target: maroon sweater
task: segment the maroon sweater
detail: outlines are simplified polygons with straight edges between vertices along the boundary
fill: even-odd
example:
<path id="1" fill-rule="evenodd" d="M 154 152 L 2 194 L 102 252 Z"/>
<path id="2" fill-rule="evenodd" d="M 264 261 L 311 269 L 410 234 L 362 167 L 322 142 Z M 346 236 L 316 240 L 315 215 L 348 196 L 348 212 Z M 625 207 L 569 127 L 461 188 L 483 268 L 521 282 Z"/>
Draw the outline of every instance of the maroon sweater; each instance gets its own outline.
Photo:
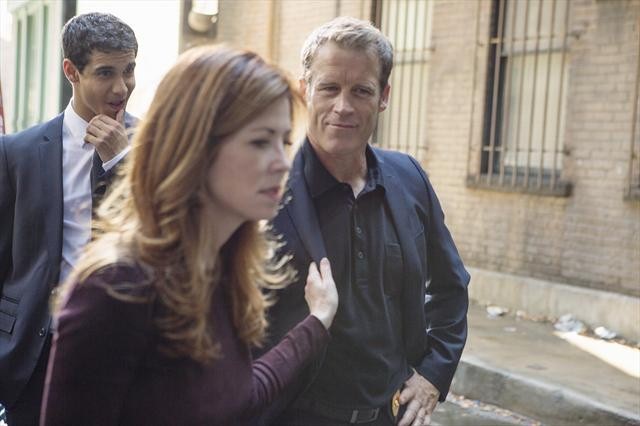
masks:
<path id="1" fill-rule="evenodd" d="M 176 359 L 165 356 L 157 350 L 158 335 L 153 325 L 151 304 L 123 302 L 107 294 L 105 287 L 124 282 L 142 283 L 146 277 L 139 268 L 117 265 L 96 273 L 74 289 L 60 315 L 49 361 L 42 411 L 41 425 L 85 424 L 90 425 L 243 425 L 257 415 L 262 407 L 269 403 L 326 344 L 329 338 L 327 331 L 316 317 L 309 316 L 290 332 L 279 344 L 259 359 L 252 361 L 249 349 L 237 336 L 232 323 L 230 305 L 223 285 L 214 294 L 211 311 L 216 341 L 220 343 L 223 357 L 205 365 L 186 358 Z"/>

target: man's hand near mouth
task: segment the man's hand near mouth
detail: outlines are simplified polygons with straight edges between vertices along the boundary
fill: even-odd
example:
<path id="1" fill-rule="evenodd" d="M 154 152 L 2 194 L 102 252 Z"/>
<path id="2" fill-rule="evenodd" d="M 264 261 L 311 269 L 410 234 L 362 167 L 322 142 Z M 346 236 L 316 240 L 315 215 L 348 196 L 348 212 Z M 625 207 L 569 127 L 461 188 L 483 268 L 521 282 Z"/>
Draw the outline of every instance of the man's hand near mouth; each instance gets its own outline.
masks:
<path id="1" fill-rule="evenodd" d="M 128 139 L 124 123 L 124 108 L 117 112 L 115 119 L 103 114 L 96 115 L 89 123 L 84 140 L 94 146 L 103 163 L 112 159 L 129 145 Z"/>

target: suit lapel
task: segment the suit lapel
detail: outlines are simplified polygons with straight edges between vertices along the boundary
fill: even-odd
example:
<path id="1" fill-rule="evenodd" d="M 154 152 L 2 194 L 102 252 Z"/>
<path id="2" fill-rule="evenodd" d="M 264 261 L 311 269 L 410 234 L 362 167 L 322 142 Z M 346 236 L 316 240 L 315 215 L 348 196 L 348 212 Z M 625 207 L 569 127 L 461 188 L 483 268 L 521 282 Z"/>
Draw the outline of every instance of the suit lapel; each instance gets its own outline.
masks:
<path id="1" fill-rule="evenodd" d="M 62 249 L 62 227 L 63 205 L 62 176 L 62 130 L 63 114 L 61 114 L 48 123 L 44 131 L 39 147 L 39 166 L 42 189 L 41 198 L 45 217 L 44 224 L 47 241 L 47 248 L 52 264 L 59 265 Z"/>
<path id="2" fill-rule="evenodd" d="M 320 229 L 319 223 L 312 200 L 309 193 L 304 176 L 304 159 L 302 153 L 302 149 L 300 149 L 294 159 L 288 185 L 289 187 L 286 199 L 285 209 L 290 218 L 292 223 L 311 259 L 317 263 L 324 257 L 326 257 L 326 251 Z"/>

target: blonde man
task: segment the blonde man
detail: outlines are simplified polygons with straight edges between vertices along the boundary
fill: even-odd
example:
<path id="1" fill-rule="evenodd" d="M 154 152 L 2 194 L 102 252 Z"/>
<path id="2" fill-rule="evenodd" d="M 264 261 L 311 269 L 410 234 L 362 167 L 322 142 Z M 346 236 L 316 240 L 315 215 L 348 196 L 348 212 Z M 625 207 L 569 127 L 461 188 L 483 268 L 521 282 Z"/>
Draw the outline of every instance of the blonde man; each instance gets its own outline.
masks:
<path id="1" fill-rule="evenodd" d="M 379 114 L 386 109 L 390 91 L 388 80 L 393 64 L 393 49 L 388 39 L 369 23 L 351 18 L 338 18 L 314 30 L 302 48 L 303 75 L 299 82 L 309 110 L 307 136 L 293 163 L 288 186 L 288 202 L 273 221 L 274 230 L 287 241 L 282 253 L 292 253 L 297 268 L 328 255 L 340 297 L 340 306 L 331 330 L 333 337 L 324 356 L 319 357 L 301 380 L 291 403 L 277 420 L 272 420 L 289 400 L 282 399 L 272 407 L 271 420 L 274 425 L 345 425 L 357 423 L 372 425 L 427 425 L 437 402 L 445 399 L 466 340 L 469 277 L 444 222 L 444 216 L 432 186 L 417 161 L 406 154 L 378 149 L 369 145 Z M 277 303 L 270 312 L 274 342 L 307 313 L 302 296 L 303 281 L 299 282 L 277 293 Z"/>

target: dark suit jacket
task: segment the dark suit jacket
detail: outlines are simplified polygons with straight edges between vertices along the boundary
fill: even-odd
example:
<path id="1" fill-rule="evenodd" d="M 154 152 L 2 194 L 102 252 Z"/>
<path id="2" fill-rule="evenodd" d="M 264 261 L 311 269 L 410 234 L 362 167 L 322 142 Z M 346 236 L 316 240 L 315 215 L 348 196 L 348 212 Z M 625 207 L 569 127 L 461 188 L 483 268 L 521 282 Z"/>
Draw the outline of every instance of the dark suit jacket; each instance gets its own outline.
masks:
<path id="1" fill-rule="evenodd" d="M 62 251 L 63 196 L 62 189 L 62 127 L 64 113 L 51 120 L 13 135 L 0 135 L 0 403 L 10 407 L 17 398 L 33 372 L 51 325 L 49 306 L 50 295 L 58 284 Z M 110 181 L 116 169 L 112 169 L 98 177 L 94 187 L 104 193 L 104 184 Z M 135 123 L 135 119 L 126 113 L 125 122 L 127 127 Z"/>
<path id="2" fill-rule="evenodd" d="M 441 402 L 445 399 L 465 343 L 467 331 L 466 315 L 468 307 L 467 287 L 470 277 L 465 269 L 449 232 L 444 223 L 444 215 L 434 191 L 425 173 L 415 159 L 405 154 L 372 148 L 384 177 L 385 193 L 399 239 L 402 253 L 403 272 L 401 277 L 403 284 L 403 330 L 399 330 L 403 335 L 405 350 L 410 365 L 439 389 Z M 273 222 L 274 234 L 283 236 L 284 244 L 281 251 L 293 255 L 293 264 L 299 273 L 297 281 L 277 294 L 278 301 L 269 311 L 270 337 L 267 347 L 271 346 L 309 313 L 304 298 L 304 287 L 309 263 L 313 260 L 317 262 L 326 254 L 313 202 L 309 194 L 304 172 L 304 158 L 300 149 L 294 160 L 285 197 L 286 203 Z M 289 397 L 298 394 L 305 383 L 298 383 L 298 387 L 291 387 Z M 282 399 L 272 407 L 272 415 L 287 403 Z M 302 380 L 309 381 L 315 373 L 310 369 Z M 340 285 L 341 276 L 333 278 Z M 323 361 L 318 358 L 315 369 Z"/>

